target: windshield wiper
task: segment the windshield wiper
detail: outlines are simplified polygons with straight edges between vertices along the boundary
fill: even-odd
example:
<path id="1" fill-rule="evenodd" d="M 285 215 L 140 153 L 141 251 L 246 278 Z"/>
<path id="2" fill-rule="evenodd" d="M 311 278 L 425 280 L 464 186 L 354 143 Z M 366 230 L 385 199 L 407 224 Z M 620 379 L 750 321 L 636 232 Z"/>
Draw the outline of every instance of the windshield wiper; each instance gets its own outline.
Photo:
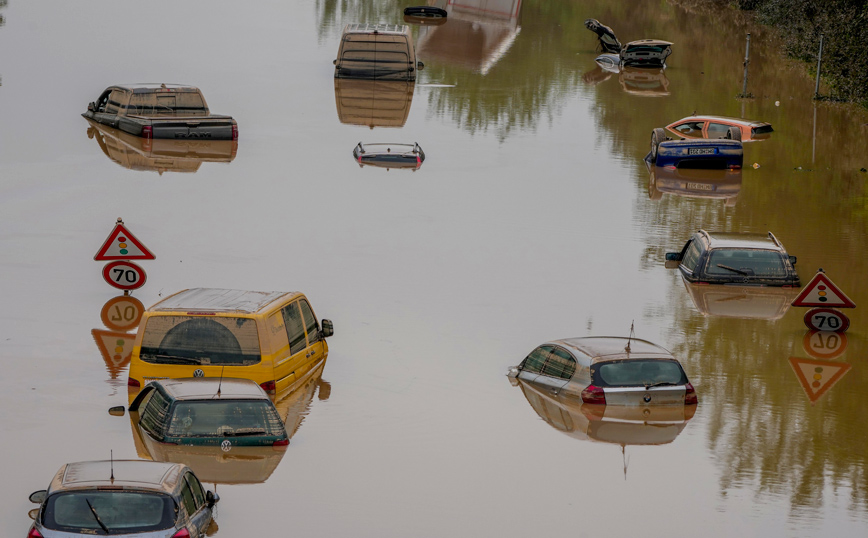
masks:
<path id="1" fill-rule="evenodd" d="M 192 364 L 199 365 L 203 363 L 204 358 L 193 358 L 162 354 L 151 354 L 143 356 L 152 359 L 153 362 L 165 364 L 174 364 L 178 363 L 185 364 Z"/>
<path id="2" fill-rule="evenodd" d="M 732 271 L 746 276 L 751 275 L 748 272 L 721 264 L 717 264 L 717 267 Z"/>
<path id="3" fill-rule="evenodd" d="M 644 385 L 646 389 L 654 387 L 663 386 L 672 386 L 677 385 L 677 383 L 666 381 L 661 381 L 659 382 L 651 383 L 647 383 Z"/>
<path id="4" fill-rule="evenodd" d="M 102 522 L 99 516 L 90 501 L 85 496 L 85 500 L 97 522 L 107 535 L 110 534 L 108 527 Z"/>

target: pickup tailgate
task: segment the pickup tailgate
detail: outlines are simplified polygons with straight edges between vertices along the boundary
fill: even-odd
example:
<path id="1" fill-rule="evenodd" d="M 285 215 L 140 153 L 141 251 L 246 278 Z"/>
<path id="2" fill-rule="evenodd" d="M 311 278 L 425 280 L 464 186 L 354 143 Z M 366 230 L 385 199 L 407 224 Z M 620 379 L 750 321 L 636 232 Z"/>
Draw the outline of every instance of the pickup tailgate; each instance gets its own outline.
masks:
<path id="1" fill-rule="evenodd" d="M 149 120 L 152 127 L 153 139 L 194 139 L 233 140 L 233 126 L 237 123 L 229 116 L 208 115 L 210 116 L 192 116 L 186 117 L 180 116 L 161 118 L 157 117 L 143 118 Z"/>

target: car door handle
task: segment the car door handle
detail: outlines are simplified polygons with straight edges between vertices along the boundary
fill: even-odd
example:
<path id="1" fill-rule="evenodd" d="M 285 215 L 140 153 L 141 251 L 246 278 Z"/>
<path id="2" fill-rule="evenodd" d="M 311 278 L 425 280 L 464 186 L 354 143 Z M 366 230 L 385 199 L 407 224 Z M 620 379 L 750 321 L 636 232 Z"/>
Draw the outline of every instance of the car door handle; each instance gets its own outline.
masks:
<path id="1" fill-rule="evenodd" d="M 306 356 L 306 358 L 308 358 L 313 354 L 311 353 L 307 353 Z"/>

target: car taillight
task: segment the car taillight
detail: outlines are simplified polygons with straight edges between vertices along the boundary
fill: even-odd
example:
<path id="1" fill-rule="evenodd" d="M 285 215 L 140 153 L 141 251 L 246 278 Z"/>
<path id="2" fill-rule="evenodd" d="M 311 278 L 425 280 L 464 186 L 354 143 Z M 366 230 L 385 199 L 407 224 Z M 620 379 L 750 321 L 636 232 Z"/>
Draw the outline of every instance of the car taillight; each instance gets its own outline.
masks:
<path id="1" fill-rule="evenodd" d="M 146 139 L 153 139 L 152 126 L 144 126 L 142 129 L 142 137 Z"/>
<path id="2" fill-rule="evenodd" d="M 743 167 L 740 165 L 729 165 L 729 169 L 740 169 Z"/>
<path id="3" fill-rule="evenodd" d="M 128 379 L 128 387 L 132 387 L 139 388 L 141 387 L 141 384 L 137 379 L 130 377 Z"/>
<path id="4" fill-rule="evenodd" d="M 685 405 L 698 404 L 698 399 L 695 390 L 691 383 L 688 382 L 686 385 L 685 397 L 684 401 Z"/>
<path id="5" fill-rule="evenodd" d="M 188 532 L 186 528 L 182 528 L 174 534 L 173 533 L 172 538 L 190 538 L 190 533 Z"/>
<path id="6" fill-rule="evenodd" d="M 27 537 L 28 538 L 43 538 L 43 535 L 34 527 L 28 532 Z"/>
<path id="7" fill-rule="evenodd" d="M 284 447 L 288 446 L 290 442 L 288 438 L 283 440 L 277 440 L 273 442 L 272 447 Z"/>
<path id="8" fill-rule="evenodd" d="M 581 395 L 583 403 L 598 404 L 606 404 L 606 400 L 603 388 L 592 385 L 590 385 L 582 391 Z"/>
<path id="9" fill-rule="evenodd" d="M 232 140 L 238 140 L 238 128 L 237 124 L 233 124 L 232 127 Z"/>
<path id="10" fill-rule="evenodd" d="M 270 395 L 274 395 L 276 390 L 276 384 L 274 380 L 270 380 L 272 381 L 267 381 L 260 384 L 260 386 L 264 391 Z"/>

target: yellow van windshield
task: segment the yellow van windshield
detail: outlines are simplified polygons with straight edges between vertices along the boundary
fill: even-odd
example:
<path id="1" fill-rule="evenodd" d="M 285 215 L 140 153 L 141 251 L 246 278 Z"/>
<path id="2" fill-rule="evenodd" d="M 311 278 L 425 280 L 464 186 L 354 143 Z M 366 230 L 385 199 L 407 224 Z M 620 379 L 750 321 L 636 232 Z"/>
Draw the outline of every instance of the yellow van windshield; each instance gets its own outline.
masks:
<path id="1" fill-rule="evenodd" d="M 160 364 L 231 365 L 242 366 L 257 364 L 262 360 L 255 320 L 249 318 L 233 317 L 199 317 L 180 315 L 178 316 L 154 316 L 149 318 L 144 332 L 140 355 L 142 360 L 149 363 Z"/>

